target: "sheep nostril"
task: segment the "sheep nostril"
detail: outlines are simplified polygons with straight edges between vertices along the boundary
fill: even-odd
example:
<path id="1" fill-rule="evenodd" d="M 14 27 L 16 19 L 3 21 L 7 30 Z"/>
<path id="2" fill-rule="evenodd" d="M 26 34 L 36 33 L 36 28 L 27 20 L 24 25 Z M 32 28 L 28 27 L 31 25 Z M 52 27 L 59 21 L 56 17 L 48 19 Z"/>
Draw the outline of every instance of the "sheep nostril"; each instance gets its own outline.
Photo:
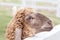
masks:
<path id="1" fill-rule="evenodd" d="M 46 31 L 47 29 L 50 30 L 54 27 L 45 27 Z"/>

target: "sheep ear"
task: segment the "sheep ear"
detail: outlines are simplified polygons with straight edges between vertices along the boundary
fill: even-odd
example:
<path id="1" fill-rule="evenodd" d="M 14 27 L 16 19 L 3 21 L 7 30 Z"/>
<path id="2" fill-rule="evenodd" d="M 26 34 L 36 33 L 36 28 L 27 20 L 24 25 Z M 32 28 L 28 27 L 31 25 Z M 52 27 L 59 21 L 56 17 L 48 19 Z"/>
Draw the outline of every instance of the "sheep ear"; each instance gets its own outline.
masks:
<path id="1" fill-rule="evenodd" d="M 21 35 L 22 37 L 21 33 L 22 35 L 22 29 L 16 28 L 15 33 L 15 40 L 21 40 Z"/>

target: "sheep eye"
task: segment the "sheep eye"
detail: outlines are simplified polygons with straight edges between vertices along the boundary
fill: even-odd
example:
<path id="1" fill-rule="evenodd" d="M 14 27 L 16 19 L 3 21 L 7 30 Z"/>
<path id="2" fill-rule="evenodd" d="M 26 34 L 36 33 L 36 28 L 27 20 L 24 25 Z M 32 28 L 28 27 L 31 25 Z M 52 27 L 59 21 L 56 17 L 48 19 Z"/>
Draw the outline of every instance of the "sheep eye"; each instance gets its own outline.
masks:
<path id="1" fill-rule="evenodd" d="M 29 16 L 28 15 L 27 20 L 31 20 L 35 18 L 31 17 L 33 16 Z"/>
<path id="2" fill-rule="evenodd" d="M 33 17 L 29 16 L 28 19 L 35 19 Z"/>

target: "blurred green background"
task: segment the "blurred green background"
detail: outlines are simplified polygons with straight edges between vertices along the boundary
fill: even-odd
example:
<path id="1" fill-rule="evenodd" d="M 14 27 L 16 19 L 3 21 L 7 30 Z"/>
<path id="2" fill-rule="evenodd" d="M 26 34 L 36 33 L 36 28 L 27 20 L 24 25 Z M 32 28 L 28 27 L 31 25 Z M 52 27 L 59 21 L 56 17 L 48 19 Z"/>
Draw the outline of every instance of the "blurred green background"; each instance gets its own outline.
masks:
<path id="1" fill-rule="evenodd" d="M 8 6 L 0 6 L 0 40 L 5 40 L 5 36 L 4 38 L 5 32 L 7 25 L 12 18 L 12 7 Z M 39 10 L 39 12 L 48 17 L 52 20 L 54 26 L 55 25 L 60 24 L 60 18 L 58 18 L 54 15 L 56 15 L 56 12 L 54 11 L 43 10 Z M 10 3 L 11 2 L 17 4 L 21 4 L 21 0 L 0 0 L 0 2 L 9 2 Z M 38 3 L 37 1 L 37 5 L 45 5 L 52 6 L 48 4 L 50 3 Z M 54 4 L 54 6 L 55 6 L 55 5 Z"/>

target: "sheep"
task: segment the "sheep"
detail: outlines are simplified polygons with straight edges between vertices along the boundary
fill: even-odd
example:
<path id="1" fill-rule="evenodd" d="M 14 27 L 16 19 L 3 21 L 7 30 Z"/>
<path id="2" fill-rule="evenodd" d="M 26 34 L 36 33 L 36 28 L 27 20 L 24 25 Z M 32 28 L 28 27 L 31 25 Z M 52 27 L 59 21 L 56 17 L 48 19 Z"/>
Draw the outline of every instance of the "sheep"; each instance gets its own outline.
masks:
<path id="1" fill-rule="evenodd" d="M 6 40 L 24 40 L 26 38 L 31 37 L 38 33 L 46 31 L 50 31 L 53 27 L 52 21 L 47 17 L 41 14 L 36 10 L 32 8 L 24 8 L 19 10 L 18 10 L 16 14 L 12 19 L 10 23 L 9 23 L 7 28 L 6 31 Z"/>

